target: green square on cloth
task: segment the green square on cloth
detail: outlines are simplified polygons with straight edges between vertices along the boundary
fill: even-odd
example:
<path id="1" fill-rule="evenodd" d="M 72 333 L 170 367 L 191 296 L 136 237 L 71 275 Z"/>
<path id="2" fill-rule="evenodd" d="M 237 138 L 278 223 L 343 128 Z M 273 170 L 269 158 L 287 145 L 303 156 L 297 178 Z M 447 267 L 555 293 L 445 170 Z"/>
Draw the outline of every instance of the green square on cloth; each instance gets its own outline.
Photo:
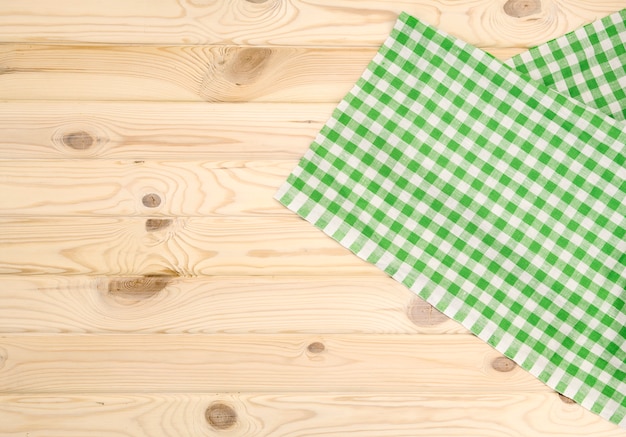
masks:
<path id="1" fill-rule="evenodd" d="M 544 46 L 505 63 L 402 12 L 391 33 L 352 90 L 343 98 L 300 162 L 274 197 L 363 259 L 371 262 L 550 386 L 612 422 L 626 427 L 626 220 L 624 202 L 626 195 L 626 133 L 623 119 L 623 95 L 617 87 L 625 75 L 614 60 L 600 85 L 579 70 L 555 76 L 575 56 L 580 64 L 602 52 L 623 61 L 623 48 L 606 47 L 605 40 L 625 37 L 614 29 L 603 33 L 601 24 L 547 44 L 562 48 L 548 56 Z M 602 21 L 623 29 L 623 15 Z M 539 81 L 559 83 L 561 92 Z"/>

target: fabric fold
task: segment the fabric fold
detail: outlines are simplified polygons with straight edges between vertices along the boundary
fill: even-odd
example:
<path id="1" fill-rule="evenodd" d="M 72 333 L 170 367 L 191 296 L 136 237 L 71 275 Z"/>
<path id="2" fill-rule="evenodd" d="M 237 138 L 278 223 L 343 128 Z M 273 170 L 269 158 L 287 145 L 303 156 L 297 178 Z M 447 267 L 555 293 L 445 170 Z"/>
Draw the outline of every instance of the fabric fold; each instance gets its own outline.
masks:
<path id="1" fill-rule="evenodd" d="M 611 25 L 604 42 L 622 38 L 624 15 L 617 14 L 588 32 L 555 40 L 547 45 L 583 47 L 586 51 L 575 50 L 579 64 L 603 51 L 614 60 L 602 70 L 605 78 L 583 87 L 580 74 L 558 76 L 555 62 L 546 62 L 545 47 L 521 55 L 505 64 L 488 54 L 402 12 L 392 32 L 351 91 L 342 100 L 275 198 L 363 259 L 374 264 L 551 387 L 620 426 L 626 427 L 626 299 L 625 134 L 623 120 L 623 72 L 615 59 L 624 62 L 623 49 L 595 40 Z"/>
<path id="2" fill-rule="evenodd" d="M 624 9 L 529 50 L 504 62 L 520 72 L 556 90 L 591 106 L 618 120 L 624 120 L 626 116 L 626 9 Z"/>

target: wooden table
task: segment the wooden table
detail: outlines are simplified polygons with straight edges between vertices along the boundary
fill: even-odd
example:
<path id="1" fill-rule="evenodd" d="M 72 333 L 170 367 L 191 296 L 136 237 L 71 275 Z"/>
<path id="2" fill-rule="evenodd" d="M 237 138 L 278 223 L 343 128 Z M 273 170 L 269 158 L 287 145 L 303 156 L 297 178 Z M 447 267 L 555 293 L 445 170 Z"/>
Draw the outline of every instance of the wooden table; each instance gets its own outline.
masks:
<path id="1" fill-rule="evenodd" d="M 626 436 L 625 432 L 560 396 L 453 322 L 271 199 L 336 104 L 357 79 L 403 9 L 504 59 L 626 6 L 626 1 L 574 0 L 359 0 L 54 0 L 2 0 L 0 12 L 0 436 L 9 436 L 482 436 Z"/>

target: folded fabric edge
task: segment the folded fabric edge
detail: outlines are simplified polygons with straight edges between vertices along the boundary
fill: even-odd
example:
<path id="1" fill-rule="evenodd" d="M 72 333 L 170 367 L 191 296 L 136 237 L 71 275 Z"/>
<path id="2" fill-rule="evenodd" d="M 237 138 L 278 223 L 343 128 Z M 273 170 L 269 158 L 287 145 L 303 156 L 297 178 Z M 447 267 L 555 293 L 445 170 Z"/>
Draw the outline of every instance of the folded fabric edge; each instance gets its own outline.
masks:
<path id="1" fill-rule="evenodd" d="M 594 28 L 603 27 L 607 27 L 620 21 L 622 22 L 626 21 L 626 8 L 625 8 L 585 24 L 571 31 L 557 37 L 531 47 L 527 50 L 508 59 L 502 62 L 512 67 L 532 59 L 534 54 L 540 54 L 542 47 L 551 47 L 555 42 L 562 41 L 567 41 L 571 38 L 576 39 L 580 39 L 587 36 Z M 519 63 L 515 61 L 519 59 Z"/>
<path id="2" fill-rule="evenodd" d="M 591 107 L 597 108 L 613 118 L 623 121 L 626 117 L 625 93 L 626 77 L 621 73 L 625 60 L 624 41 L 626 37 L 626 8 L 594 21 L 586 24 L 572 31 L 533 47 L 504 61 L 504 63 L 531 78 L 572 97 Z"/>

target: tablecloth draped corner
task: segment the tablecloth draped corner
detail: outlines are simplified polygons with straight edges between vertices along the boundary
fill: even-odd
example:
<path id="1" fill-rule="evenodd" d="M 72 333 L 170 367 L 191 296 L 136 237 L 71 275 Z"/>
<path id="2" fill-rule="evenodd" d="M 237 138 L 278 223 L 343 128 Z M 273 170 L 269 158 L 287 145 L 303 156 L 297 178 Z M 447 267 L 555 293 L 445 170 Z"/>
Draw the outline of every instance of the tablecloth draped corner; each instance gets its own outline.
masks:
<path id="1" fill-rule="evenodd" d="M 626 11 L 617 12 L 504 62 L 403 12 L 393 30 L 350 92 L 344 97 L 275 198 L 363 259 L 380 268 L 552 388 L 612 422 L 626 428 L 626 213 L 625 209 L 626 103 Z"/>

